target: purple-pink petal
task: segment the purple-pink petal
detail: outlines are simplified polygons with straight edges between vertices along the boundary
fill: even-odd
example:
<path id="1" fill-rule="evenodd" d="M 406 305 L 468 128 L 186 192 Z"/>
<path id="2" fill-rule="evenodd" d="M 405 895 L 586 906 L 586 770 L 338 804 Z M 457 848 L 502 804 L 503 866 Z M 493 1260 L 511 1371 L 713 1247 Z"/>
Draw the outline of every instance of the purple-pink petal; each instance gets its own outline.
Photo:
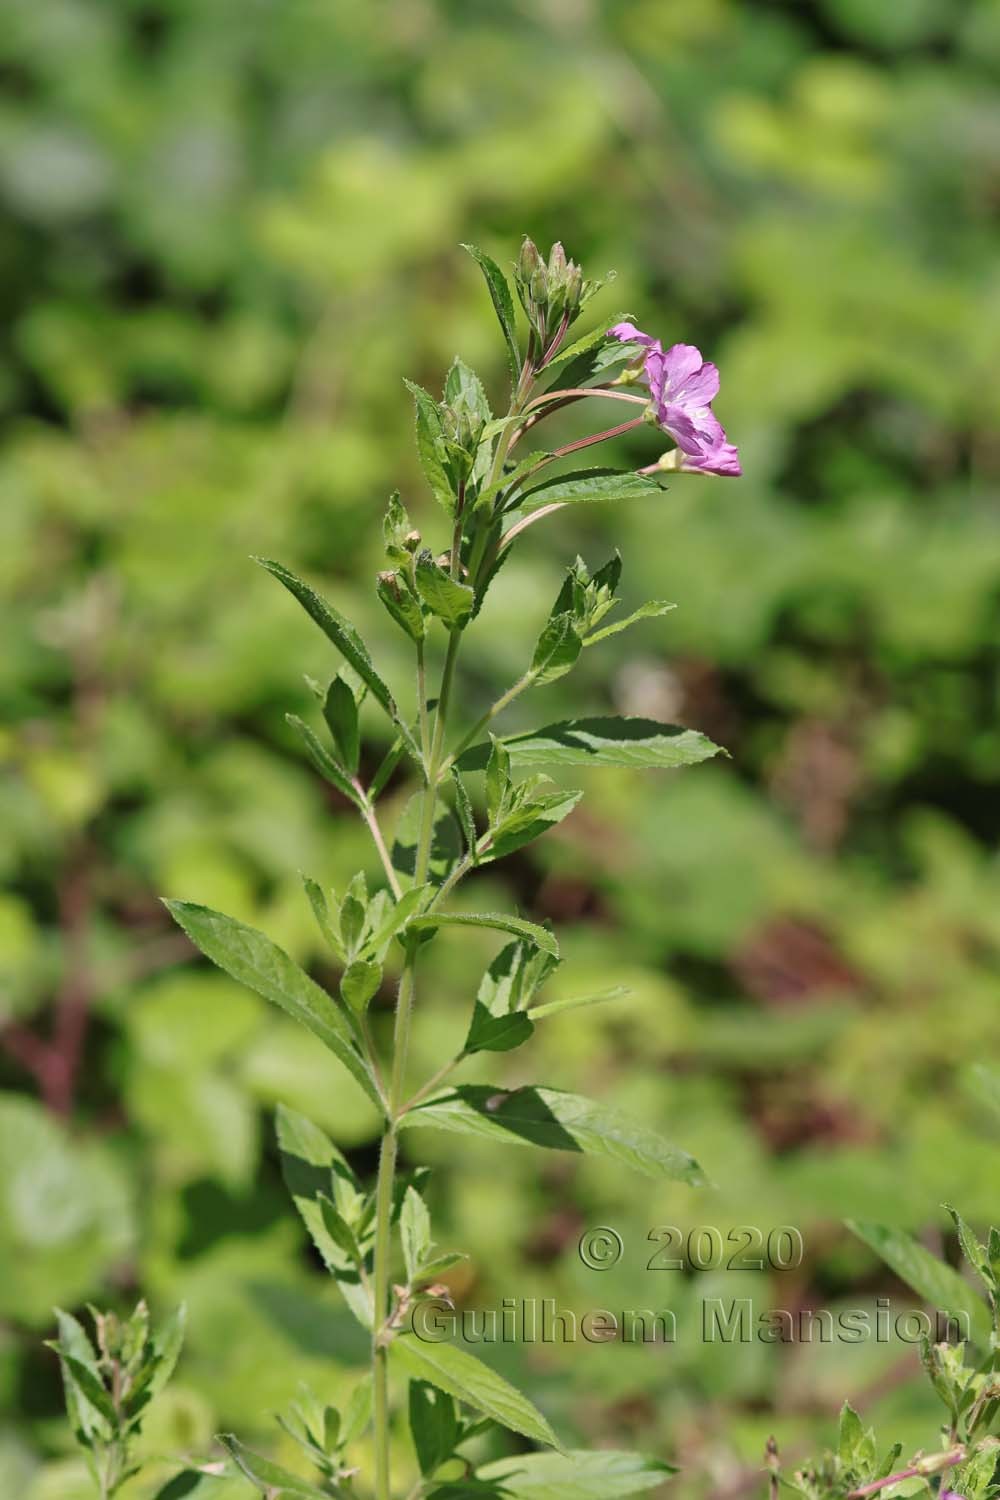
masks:
<path id="1" fill-rule="evenodd" d="M 642 332 L 632 322 L 624 321 L 615 325 L 608 330 L 608 335 L 626 343 L 638 343 L 648 347 L 659 347 L 659 342 L 649 335 Z"/>
<path id="2" fill-rule="evenodd" d="M 608 329 L 608 336 L 645 347 L 642 375 L 649 388 L 659 426 L 673 438 L 679 450 L 679 467 L 683 470 L 735 476 L 742 473 L 736 446 L 728 442 L 724 429 L 710 407 L 719 390 L 719 373 L 715 364 L 704 360 L 699 349 L 691 344 L 677 343 L 664 350 L 661 343 L 639 329 L 630 321 L 624 321 Z"/>
<path id="3" fill-rule="evenodd" d="M 706 450 L 696 455 L 685 456 L 680 466 L 683 471 L 709 473 L 721 476 L 738 477 L 743 474 L 736 445 L 725 441 L 714 449 Z"/>

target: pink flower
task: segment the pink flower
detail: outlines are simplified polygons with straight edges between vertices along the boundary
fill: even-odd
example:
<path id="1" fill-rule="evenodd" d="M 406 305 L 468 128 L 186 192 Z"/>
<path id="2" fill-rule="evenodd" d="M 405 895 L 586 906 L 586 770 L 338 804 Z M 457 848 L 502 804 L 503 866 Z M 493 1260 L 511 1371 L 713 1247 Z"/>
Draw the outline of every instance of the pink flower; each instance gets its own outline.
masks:
<path id="1" fill-rule="evenodd" d="M 700 352 L 695 346 L 677 343 L 664 351 L 660 342 L 637 329 L 633 323 L 623 322 L 611 328 L 608 335 L 626 343 L 640 344 L 644 348 L 642 376 L 650 390 L 659 426 L 673 438 L 679 450 L 677 459 L 671 468 L 738 477 L 742 472 L 736 447 L 727 441 L 725 432 L 710 406 L 719 390 L 719 373 L 714 363 L 703 360 Z"/>

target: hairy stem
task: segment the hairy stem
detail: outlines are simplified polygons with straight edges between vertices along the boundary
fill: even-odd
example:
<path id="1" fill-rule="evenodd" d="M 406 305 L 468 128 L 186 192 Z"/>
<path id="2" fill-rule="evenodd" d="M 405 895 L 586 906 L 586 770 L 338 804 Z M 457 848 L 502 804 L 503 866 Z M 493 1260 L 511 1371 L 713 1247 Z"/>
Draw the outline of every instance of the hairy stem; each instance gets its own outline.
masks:
<path id="1" fill-rule="evenodd" d="M 390 1425 L 387 1330 L 390 1313 L 390 1259 L 393 1200 L 398 1143 L 398 1122 L 405 1109 L 403 1100 L 414 995 L 418 942 L 413 938 L 408 942 L 398 989 L 393 1036 L 391 1074 L 388 1092 L 388 1122 L 381 1145 L 376 1195 L 372 1358 L 374 1393 L 375 1500 L 391 1500 Z M 438 791 L 444 759 L 444 742 L 456 664 L 461 641 L 461 630 L 450 632 L 431 733 L 430 729 L 423 644 L 417 644 L 418 708 L 426 779 L 423 791 L 420 829 L 415 860 L 414 883 L 425 884 L 430 869 Z M 535 367 L 530 358 L 525 360 L 508 415 L 516 416 L 523 408 L 535 377 Z M 450 557 L 452 577 L 459 575 L 464 491 L 458 503 Z M 511 432 L 508 427 L 498 439 L 487 484 L 492 484 L 500 473 L 510 445 Z M 373 814 L 370 828 L 374 838 L 377 827 Z M 397 884 L 394 871 L 390 882 L 396 892 Z"/>
<path id="2" fill-rule="evenodd" d="M 454 749 L 446 758 L 442 764 L 440 772 L 442 778 L 466 748 L 473 743 L 490 723 L 534 681 L 534 674 L 528 671 L 491 705 L 469 731 L 459 740 Z"/>
<path id="3" fill-rule="evenodd" d="M 393 866 L 377 817 L 374 806 L 369 800 L 358 778 L 354 777 L 352 783 L 360 798 L 360 809 L 363 820 L 368 828 L 394 898 L 398 901 L 402 893 L 397 874 Z"/>

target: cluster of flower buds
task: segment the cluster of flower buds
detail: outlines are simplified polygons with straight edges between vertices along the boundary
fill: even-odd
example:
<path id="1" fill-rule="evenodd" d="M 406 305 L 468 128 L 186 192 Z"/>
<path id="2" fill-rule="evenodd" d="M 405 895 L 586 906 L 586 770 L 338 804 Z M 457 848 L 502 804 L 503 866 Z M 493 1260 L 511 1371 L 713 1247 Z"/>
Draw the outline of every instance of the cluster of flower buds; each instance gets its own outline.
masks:
<path id="1" fill-rule="evenodd" d="M 519 297 L 531 327 L 533 347 L 543 362 L 557 347 L 566 331 L 601 283 L 585 280 L 579 265 L 567 257 L 562 244 L 558 241 L 552 246 L 547 264 L 532 240 L 526 236 L 522 243 L 515 273 L 515 280 Z"/>

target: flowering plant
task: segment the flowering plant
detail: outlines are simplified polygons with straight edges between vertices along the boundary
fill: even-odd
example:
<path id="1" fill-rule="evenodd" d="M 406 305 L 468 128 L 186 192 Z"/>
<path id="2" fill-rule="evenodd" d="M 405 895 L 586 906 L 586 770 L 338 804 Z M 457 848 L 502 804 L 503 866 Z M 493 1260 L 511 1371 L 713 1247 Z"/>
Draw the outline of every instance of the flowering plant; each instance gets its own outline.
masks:
<path id="1" fill-rule="evenodd" d="M 484 274 L 510 363 L 511 393 L 506 413 L 496 418 L 476 373 L 456 359 L 439 400 L 412 384 L 420 465 L 447 524 L 445 550 L 427 548 L 396 494 L 383 522 L 387 567 L 376 579 L 376 596 L 414 650 L 413 711 L 402 709 L 355 627 L 310 586 L 278 562 L 262 564 L 297 600 L 344 659 L 329 683 L 314 684 L 326 738 L 292 718 L 313 767 L 356 809 L 370 835 L 385 878 L 377 891 L 359 873 L 339 895 L 306 878 L 305 895 L 341 976 L 335 994 L 325 991 L 267 936 L 221 913 L 182 900 L 166 903 L 194 944 L 228 974 L 278 1006 L 316 1036 L 378 1109 L 382 1129 L 377 1182 L 366 1184 L 317 1125 L 286 1107 L 277 1112 L 278 1147 L 288 1191 L 347 1306 L 371 1339 L 371 1368 L 340 1412 L 305 1389 L 280 1422 L 311 1472 L 305 1478 L 224 1435 L 225 1458 L 182 1469 L 160 1492 L 158 1500 L 228 1500 L 230 1481 L 244 1481 L 268 1498 L 406 1494 L 409 1500 L 546 1500 L 635 1493 L 658 1486 L 673 1468 L 659 1457 L 605 1450 L 566 1452 L 542 1411 L 491 1368 L 457 1345 L 420 1340 L 413 1312 L 432 1299 L 450 1300 L 448 1274 L 461 1255 L 436 1246 L 423 1189 L 426 1171 L 399 1162 L 401 1144 L 414 1126 L 522 1145 L 599 1154 L 637 1171 L 697 1185 L 704 1179 L 694 1158 L 641 1125 L 578 1095 L 540 1086 L 508 1090 L 465 1083 L 455 1076 L 472 1055 L 518 1049 L 554 1013 L 623 993 L 546 1001 L 540 993 L 560 959 L 555 933 L 520 916 L 455 906 L 458 885 L 567 818 L 581 795 L 548 782 L 544 769 L 598 767 L 677 769 L 713 757 L 718 748 L 697 731 L 630 717 L 579 717 L 511 736 L 493 735 L 491 726 L 514 700 L 569 673 L 585 649 L 671 606 L 652 600 L 624 618 L 613 618 L 622 564 L 617 555 L 593 571 L 579 558 L 569 568 L 523 674 L 470 725 L 454 723 L 459 649 L 513 546 L 541 519 L 574 503 L 659 495 L 664 471 L 739 475 L 739 457 L 711 407 L 720 387 L 717 369 L 689 344 L 664 345 L 625 319 L 568 341 L 571 328 L 598 290 L 556 244 L 546 261 L 525 239 L 513 277 L 528 329 L 520 336 L 509 281 L 491 257 L 469 246 Z M 881 1451 L 852 1408 L 844 1405 L 837 1451 L 786 1473 L 773 1440 L 765 1456 L 771 1500 L 783 1484 L 808 1500 L 857 1500 L 915 1490 L 953 1500 L 992 1500 L 999 1492 L 1000 1230 L 983 1243 L 953 1210 L 959 1244 L 986 1297 L 908 1236 L 874 1223 L 851 1226 L 922 1297 L 967 1320 L 966 1342 L 922 1346 L 924 1368 L 945 1411 L 937 1450 L 900 1466 L 901 1445 Z M 183 1308 L 155 1330 L 142 1302 L 128 1320 L 95 1312 L 93 1340 L 75 1317 L 59 1312 L 57 1341 L 70 1420 L 102 1500 L 118 1495 L 139 1471 L 133 1440 L 176 1364 L 183 1338 Z M 442 934 L 470 927 L 508 939 L 483 976 L 453 1054 L 428 1080 L 410 1078 L 409 1047 L 421 953 Z M 665 432 L 676 446 L 638 471 L 551 469 L 561 459 L 643 423 Z M 642 408 L 629 420 L 549 450 L 524 451 L 526 437 L 555 411 L 586 400 L 613 400 Z M 391 745 L 370 775 L 362 775 L 361 710 L 367 702 L 390 721 Z M 483 1463 L 475 1440 L 494 1427 L 512 1432 L 537 1450 Z M 391 781 L 409 775 L 417 787 L 388 842 L 379 804 Z M 379 1046 L 369 1008 L 389 975 L 397 981 L 391 1045 Z M 428 689 L 437 636 L 443 647 L 437 691 Z"/>

